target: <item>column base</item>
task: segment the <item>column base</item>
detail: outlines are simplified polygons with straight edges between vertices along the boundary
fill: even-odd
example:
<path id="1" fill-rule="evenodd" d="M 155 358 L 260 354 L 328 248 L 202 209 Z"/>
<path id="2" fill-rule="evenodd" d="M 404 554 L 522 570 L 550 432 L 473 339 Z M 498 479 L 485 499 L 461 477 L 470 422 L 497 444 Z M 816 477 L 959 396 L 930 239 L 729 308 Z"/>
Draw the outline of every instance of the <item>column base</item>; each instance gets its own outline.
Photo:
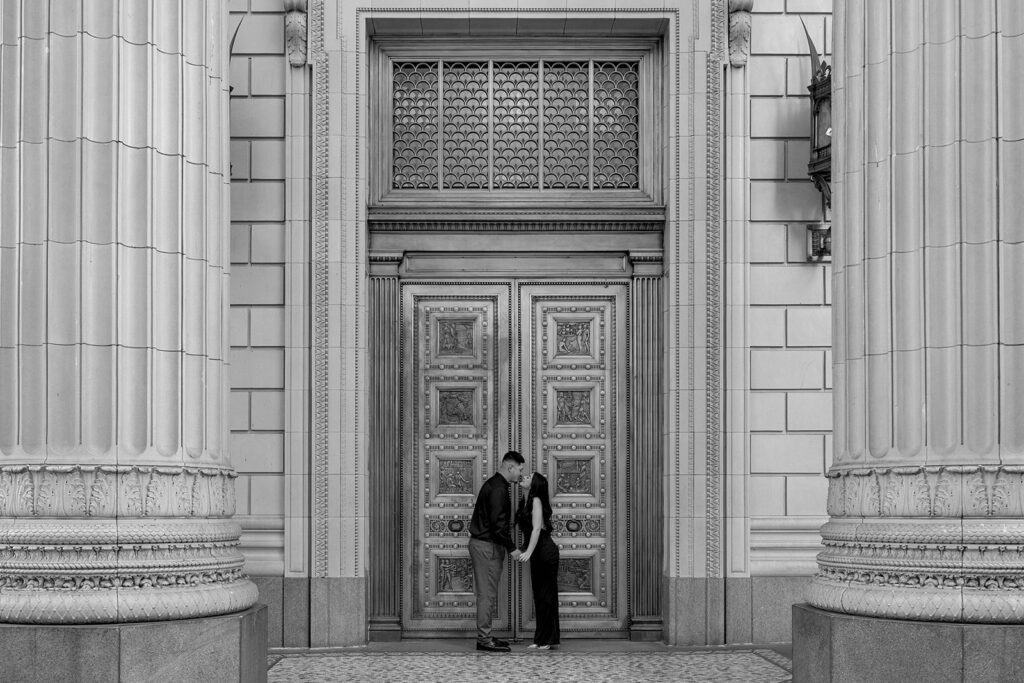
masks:
<path id="1" fill-rule="evenodd" d="M 806 604 L 795 604 L 793 608 L 793 683 L 881 683 L 926 681 L 930 683 L 976 683 L 988 681 L 1024 681 L 1024 625 L 932 622 L 876 618 L 825 611 Z"/>
<path id="2" fill-rule="evenodd" d="M 229 681 L 265 683 L 267 679 L 267 607 L 259 604 L 241 612 L 189 620 L 113 624 L 55 625 L 0 624 L 0 680 L 7 682 L 101 683 L 139 681 L 175 681 L 188 682 Z"/>

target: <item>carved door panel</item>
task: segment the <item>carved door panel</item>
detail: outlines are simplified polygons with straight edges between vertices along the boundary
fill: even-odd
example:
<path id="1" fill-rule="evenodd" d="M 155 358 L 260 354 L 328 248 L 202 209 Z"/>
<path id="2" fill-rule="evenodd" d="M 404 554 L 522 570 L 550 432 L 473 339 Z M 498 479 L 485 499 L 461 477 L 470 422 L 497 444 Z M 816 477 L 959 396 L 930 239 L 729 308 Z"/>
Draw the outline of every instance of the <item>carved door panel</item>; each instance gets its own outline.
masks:
<path id="1" fill-rule="evenodd" d="M 626 320 L 627 284 L 567 284 L 523 284 L 519 291 L 521 328 L 519 383 L 522 398 L 521 447 L 528 464 L 548 477 L 553 510 L 553 537 L 560 550 L 559 591 L 560 621 L 563 632 L 622 633 L 627 627 L 625 515 L 627 440 L 625 417 L 627 413 Z M 531 632 L 535 625 L 528 569 L 522 572 L 521 627 Z"/>
<path id="2" fill-rule="evenodd" d="M 414 284 L 403 287 L 402 331 L 404 458 L 402 470 L 403 504 L 403 631 L 422 633 L 475 630 L 475 604 L 472 567 L 468 550 L 468 530 L 477 491 L 484 480 L 495 472 L 509 441 L 509 342 L 508 337 L 509 285 Z M 509 600 L 502 600 L 494 628 L 507 631 L 509 625 Z M 508 595 L 507 576 L 499 589 L 499 595 Z"/>

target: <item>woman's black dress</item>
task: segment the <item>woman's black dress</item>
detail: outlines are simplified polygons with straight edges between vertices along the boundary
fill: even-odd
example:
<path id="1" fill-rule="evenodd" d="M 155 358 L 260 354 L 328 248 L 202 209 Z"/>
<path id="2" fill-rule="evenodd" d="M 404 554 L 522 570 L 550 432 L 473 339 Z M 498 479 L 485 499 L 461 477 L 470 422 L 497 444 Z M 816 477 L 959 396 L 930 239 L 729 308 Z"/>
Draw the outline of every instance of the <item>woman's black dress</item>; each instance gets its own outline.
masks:
<path id="1" fill-rule="evenodd" d="M 534 640 L 535 645 L 556 645 L 560 643 L 560 634 L 558 608 L 558 591 L 557 578 L 559 562 L 559 549 L 551 538 L 549 529 L 543 528 L 540 533 L 537 544 L 530 559 L 531 582 L 537 622 Z M 517 522 L 528 544 L 532 531 L 532 517 L 526 508 L 526 500 L 521 506 L 517 516 Z"/>

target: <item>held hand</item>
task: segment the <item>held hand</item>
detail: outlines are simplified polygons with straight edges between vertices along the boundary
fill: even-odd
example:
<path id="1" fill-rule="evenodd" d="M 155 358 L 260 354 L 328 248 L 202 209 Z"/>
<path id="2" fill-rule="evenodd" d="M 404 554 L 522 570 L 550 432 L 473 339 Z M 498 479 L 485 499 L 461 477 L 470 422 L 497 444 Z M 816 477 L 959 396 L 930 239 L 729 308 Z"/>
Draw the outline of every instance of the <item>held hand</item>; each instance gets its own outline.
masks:
<path id="1" fill-rule="evenodd" d="M 525 563 L 529 561 L 531 554 L 532 553 L 524 553 L 519 556 L 518 561 L 522 563 Z"/>
<path id="2" fill-rule="evenodd" d="M 522 555 L 521 551 L 517 549 L 512 551 L 510 555 L 513 560 L 519 560 Z"/>

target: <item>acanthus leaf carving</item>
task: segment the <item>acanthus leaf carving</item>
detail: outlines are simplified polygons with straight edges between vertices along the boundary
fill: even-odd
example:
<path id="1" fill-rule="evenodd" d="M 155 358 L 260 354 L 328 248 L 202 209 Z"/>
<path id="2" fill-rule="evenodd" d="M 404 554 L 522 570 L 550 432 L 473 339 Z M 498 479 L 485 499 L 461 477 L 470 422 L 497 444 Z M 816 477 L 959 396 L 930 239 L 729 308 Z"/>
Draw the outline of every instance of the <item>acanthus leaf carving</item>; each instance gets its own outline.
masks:
<path id="1" fill-rule="evenodd" d="M 924 471 L 919 471 L 913 475 L 913 477 L 908 494 L 911 501 L 911 507 L 914 515 L 925 517 L 932 515 L 932 507 L 928 482 L 927 477 Z"/>
<path id="2" fill-rule="evenodd" d="M 827 511 L 830 516 L 837 517 L 844 516 L 846 513 L 844 505 L 845 497 L 845 478 L 841 476 L 830 476 L 828 480 Z"/>
<path id="3" fill-rule="evenodd" d="M 111 495 L 110 482 L 104 472 L 97 470 L 94 474 L 89 499 L 88 514 L 92 516 L 109 516 L 114 512 L 113 505 L 113 498 Z"/>
<path id="4" fill-rule="evenodd" d="M 863 514 L 867 515 L 878 516 L 881 514 L 881 495 L 879 478 L 877 472 L 871 471 L 865 477 L 864 487 L 865 486 Z"/>
<path id="5" fill-rule="evenodd" d="M 289 64 L 293 67 L 303 67 L 307 62 L 307 25 L 306 0 L 285 0 L 284 5 L 285 13 L 285 41 Z"/>
<path id="6" fill-rule="evenodd" d="M 750 13 L 753 7 L 753 0 L 729 0 L 729 53 L 731 66 L 736 67 L 745 66 L 748 60 L 750 51 L 751 25 L 751 18 Z"/>
<path id="7" fill-rule="evenodd" d="M 12 496 L 11 494 L 12 476 L 8 471 L 0 471 L 0 517 L 9 516 L 9 507 Z"/>
<path id="8" fill-rule="evenodd" d="M 236 479 L 233 477 L 224 477 L 222 483 L 224 494 L 224 514 L 227 516 L 234 516 L 236 508 L 236 492 L 235 483 Z"/>
<path id="9" fill-rule="evenodd" d="M 191 515 L 193 510 L 192 503 L 191 485 L 189 479 L 191 475 L 185 472 L 181 472 L 173 476 L 172 492 L 179 514 Z"/>
<path id="10" fill-rule="evenodd" d="M 224 495 L 224 488 L 222 480 L 210 482 L 210 514 L 221 516 L 225 514 Z"/>
<path id="11" fill-rule="evenodd" d="M 142 493 L 139 481 L 138 473 L 133 471 L 125 471 L 118 474 L 118 513 L 128 516 L 141 516 L 143 508 Z"/>
<path id="12" fill-rule="evenodd" d="M 13 516 L 30 516 L 35 514 L 35 493 L 31 476 L 27 468 L 24 468 L 14 474 L 14 487 Z"/>
<path id="13" fill-rule="evenodd" d="M 159 512 L 162 506 L 161 503 L 166 493 L 167 479 L 163 477 L 151 474 L 145 486 L 145 499 L 144 503 L 143 514 L 147 516 Z"/>
<path id="14" fill-rule="evenodd" d="M 48 469 L 40 471 L 30 471 L 30 476 L 35 475 L 37 488 L 35 497 L 34 514 L 46 516 L 55 516 L 59 515 L 60 500 L 58 494 L 57 482 L 53 471 Z"/>
<path id="15" fill-rule="evenodd" d="M 1011 494 L 1011 488 L 1008 478 L 1014 476 L 1019 481 L 1020 477 L 1003 472 L 1004 471 L 996 470 L 992 473 L 992 480 L 990 489 L 989 508 L 989 514 L 992 516 L 1004 516 L 1009 513 Z"/>
<path id="16" fill-rule="evenodd" d="M 87 496 L 85 483 L 80 469 L 76 468 L 69 472 L 67 477 L 64 482 L 64 491 L 65 509 L 66 513 L 76 517 L 84 517 L 87 513 Z"/>

